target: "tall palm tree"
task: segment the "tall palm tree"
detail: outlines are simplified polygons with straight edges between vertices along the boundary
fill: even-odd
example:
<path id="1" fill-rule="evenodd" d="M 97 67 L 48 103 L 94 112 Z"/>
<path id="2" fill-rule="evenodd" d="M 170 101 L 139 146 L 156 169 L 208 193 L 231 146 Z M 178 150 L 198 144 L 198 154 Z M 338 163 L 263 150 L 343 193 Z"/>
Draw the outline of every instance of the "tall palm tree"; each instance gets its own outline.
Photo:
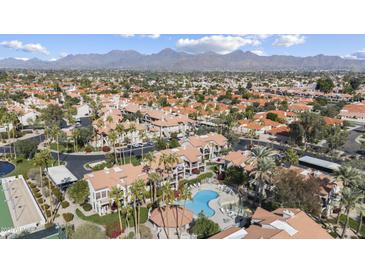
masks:
<path id="1" fill-rule="evenodd" d="M 121 145 L 123 149 L 123 151 L 121 149 L 120 152 L 120 159 L 121 157 L 123 152 L 123 163 L 124 165 L 125 163 L 125 159 L 123 144 L 124 146 L 124 139 L 125 129 L 123 125 L 122 124 L 118 124 L 116 127 L 116 131 L 118 135 L 118 139 L 121 140 L 123 137 L 123 141 Z"/>
<path id="2" fill-rule="evenodd" d="M 35 154 L 35 164 L 40 167 L 40 171 L 41 181 L 42 179 L 42 171 L 43 167 L 48 171 L 49 162 L 50 162 L 52 158 L 51 153 L 49 149 L 45 149 Z M 49 219 L 49 221 L 52 221 L 53 212 L 52 199 L 51 183 L 49 179 L 48 181 L 48 185 L 50 196 L 50 203 L 51 215 Z"/>
<path id="3" fill-rule="evenodd" d="M 119 220 L 120 231 L 122 232 L 123 231 L 123 227 L 121 217 L 121 200 L 124 196 L 124 191 L 120 188 L 116 186 L 113 186 L 110 193 L 109 192 L 109 197 L 113 200 L 117 207 L 118 216 Z"/>
<path id="4" fill-rule="evenodd" d="M 251 176 L 253 177 L 253 181 L 256 186 L 256 191 L 258 195 L 259 199 L 259 206 L 261 206 L 262 201 L 266 196 L 266 192 L 267 184 L 271 184 L 272 179 L 275 167 L 275 162 L 270 158 L 263 158 L 258 160 L 255 170 L 251 172 Z"/>
<path id="5" fill-rule="evenodd" d="M 129 220 L 132 215 L 133 210 L 131 206 L 129 204 L 125 204 L 123 208 L 124 209 L 124 213 L 126 221 L 127 228 L 131 227 L 130 226 Z"/>
<path id="6" fill-rule="evenodd" d="M 357 208 L 360 214 L 359 219 L 359 224 L 356 231 L 359 235 L 359 233 L 361 234 L 362 227 L 363 223 L 363 218 L 365 215 L 365 204 L 363 203 L 359 204 L 358 204 Z"/>
<path id="7" fill-rule="evenodd" d="M 16 149 L 16 138 L 15 140 L 17 128 L 19 125 L 19 120 L 17 114 L 14 112 L 10 112 L 9 117 L 10 122 L 12 125 L 12 132 L 14 141 L 13 144 L 13 148 L 15 160 L 17 158 Z"/>
<path id="8" fill-rule="evenodd" d="M 174 195 L 174 191 L 172 190 L 170 182 L 165 182 L 165 183 L 162 188 L 162 203 L 165 208 L 165 210 L 169 210 L 171 205 L 175 199 Z M 165 231 L 167 238 L 170 238 L 169 230 L 168 228 L 166 232 L 166 228 L 165 227 Z M 169 221 L 167 211 L 165 215 L 167 217 L 166 222 L 169 223 Z M 160 210 L 163 210 L 161 207 Z"/>
<path id="9" fill-rule="evenodd" d="M 183 183 L 179 185 L 179 199 L 182 199 L 184 202 L 183 214 L 185 212 L 186 204 L 187 201 L 192 199 L 192 194 L 191 190 L 188 185 L 187 183 Z M 180 239 L 182 233 L 181 229 L 184 215 L 183 217 L 182 215 L 178 229 L 179 231 L 179 237 Z"/>
<path id="10" fill-rule="evenodd" d="M 134 181 L 131 187 L 131 191 L 133 203 L 134 213 L 135 230 L 135 234 L 139 237 L 139 233 L 140 213 L 140 205 L 145 195 L 145 183 L 143 179 L 136 179 L 138 180 Z"/>
<path id="11" fill-rule="evenodd" d="M 59 136 L 61 132 L 60 127 L 58 125 L 54 125 L 51 129 L 50 134 L 51 132 L 52 137 L 56 140 L 57 151 L 57 155 L 58 165 L 60 165 L 60 158 L 59 153 L 60 155 L 59 146 Z"/>
<path id="12" fill-rule="evenodd" d="M 136 127 L 134 123 L 133 123 L 131 124 L 130 125 L 128 131 L 129 132 L 130 132 L 132 136 L 135 131 L 136 131 Z M 130 149 L 130 163 L 131 161 L 132 153 L 132 149 Z"/>
<path id="13" fill-rule="evenodd" d="M 80 137 L 80 130 L 77 128 L 76 128 L 72 130 L 72 135 L 74 142 L 74 151 L 76 152 L 78 148 L 77 147 L 78 138 Z"/>
<path id="14" fill-rule="evenodd" d="M 163 169 L 167 172 L 168 178 L 168 180 L 172 179 L 172 172 L 175 165 L 179 163 L 179 159 L 176 153 L 168 153 L 170 154 L 164 153 L 162 153 L 159 160 L 159 166 L 163 165 Z"/>
<path id="15" fill-rule="evenodd" d="M 109 133 L 108 138 L 112 144 L 113 150 L 114 152 L 115 162 L 118 163 L 116 148 L 116 143 L 117 137 L 118 139 L 117 132 L 114 130 L 113 130 Z"/>
<path id="16" fill-rule="evenodd" d="M 139 134 L 142 140 L 141 156 L 143 162 L 144 156 L 144 142 L 146 141 L 147 135 L 145 131 L 144 130 L 140 130 L 142 131 L 139 131 Z"/>
<path id="17" fill-rule="evenodd" d="M 155 203 L 157 198 L 157 187 L 156 187 L 158 183 L 162 181 L 162 178 L 160 174 L 156 172 L 155 172 L 148 174 L 148 176 L 149 181 L 152 185 L 152 187 L 150 187 L 152 202 Z"/>
<path id="18" fill-rule="evenodd" d="M 342 182 L 343 186 L 352 188 L 354 187 L 360 182 L 361 178 L 361 174 L 359 170 L 350 166 L 341 166 L 335 173 L 335 179 L 338 181 Z M 342 204 L 342 198 L 340 201 L 339 209 L 336 222 L 337 224 L 339 223 L 343 205 Z"/>
<path id="19" fill-rule="evenodd" d="M 343 205 L 345 209 L 345 213 L 346 219 L 341 236 L 341 238 L 344 238 L 348 225 L 349 221 L 349 214 L 351 209 L 355 208 L 358 203 L 363 197 L 363 196 L 359 191 L 351 189 L 352 188 L 346 187 L 342 190 L 342 195 L 341 200 Z"/>

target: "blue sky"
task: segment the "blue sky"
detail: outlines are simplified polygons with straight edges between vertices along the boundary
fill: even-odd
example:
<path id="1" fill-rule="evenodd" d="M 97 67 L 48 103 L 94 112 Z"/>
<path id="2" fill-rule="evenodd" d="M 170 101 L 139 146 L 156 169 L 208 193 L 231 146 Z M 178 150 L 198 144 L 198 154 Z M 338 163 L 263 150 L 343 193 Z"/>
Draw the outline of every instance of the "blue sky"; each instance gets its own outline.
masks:
<path id="1" fill-rule="evenodd" d="M 91 53 L 105 53 L 115 49 L 124 50 L 132 49 L 147 54 L 156 53 L 165 48 L 169 48 L 194 54 L 203 52 L 212 51 L 222 54 L 226 54 L 235 50 L 240 49 L 253 52 L 260 55 L 272 55 L 276 54 L 300 56 L 311 56 L 319 54 L 344 56 L 344 57 L 356 59 L 365 59 L 365 35 L 251 35 L 231 35 L 227 34 L 221 35 L 170 35 L 166 34 L 164 35 L 0 35 L 0 58 L 14 57 L 26 59 L 35 57 L 46 60 L 52 60 L 57 59 L 68 54 Z"/>

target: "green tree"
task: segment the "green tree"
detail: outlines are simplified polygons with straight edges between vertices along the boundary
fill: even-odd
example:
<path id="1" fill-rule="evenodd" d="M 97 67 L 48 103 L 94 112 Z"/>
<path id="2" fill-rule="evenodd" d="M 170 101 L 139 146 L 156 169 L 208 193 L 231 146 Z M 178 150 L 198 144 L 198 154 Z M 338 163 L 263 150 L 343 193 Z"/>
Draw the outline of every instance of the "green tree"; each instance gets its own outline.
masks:
<path id="1" fill-rule="evenodd" d="M 113 186 L 109 194 L 109 196 L 116 205 L 117 206 L 117 210 L 119 222 L 119 226 L 121 233 L 123 230 L 123 228 L 121 216 L 121 207 L 122 209 L 121 201 L 124 197 L 124 192 L 121 188 L 114 186 Z"/>
<path id="2" fill-rule="evenodd" d="M 334 84 L 331 78 L 327 77 L 323 77 L 317 80 L 316 89 L 321 91 L 322 92 L 327 93 L 331 92 L 334 87 Z"/>
<path id="3" fill-rule="evenodd" d="M 319 217 L 321 210 L 321 202 L 319 194 L 320 181 L 319 178 L 313 177 L 305 178 L 301 175 L 294 171 L 290 170 L 286 170 L 279 173 L 274 177 L 273 183 L 275 187 L 273 195 L 271 199 L 273 203 L 276 207 L 293 208 L 299 208 L 304 211 Z"/>
<path id="4" fill-rule="evenodd" d="M 290 148 L 285 151 L 285 153 L 284 162 L 288 163 L 290 165 L 298 165 L 299 161 L 299 157 L 296 150 L 292 148 Z"/>
<path id="5" fill-rule="evenodd" d="M 247 183 L 247 177 L 244 170 L 241 166 L 231 166 L 226 169 L 225 174 L 224 182 L 225 184 L 233 186 L 238 187 L 246 183 Z"/>
<path id="6" fill-rule="evenodd" d="M 205 217 L 203 213 L 200 213 L 197 218 L 192 225 L 190 232 L 196 235 L 200 239 L 205 239 L 219 232 L 220 230 L 219 225 Z"/>
<path id="7" fill-rule="evenodd" d="M 67 192 L 70 198 L 76 203 L 81 205 L 85 203 L 90 193 L 88 183 L 84 180 L 80 180 L 76 182 L 73 185 L 68 188 Z"/>

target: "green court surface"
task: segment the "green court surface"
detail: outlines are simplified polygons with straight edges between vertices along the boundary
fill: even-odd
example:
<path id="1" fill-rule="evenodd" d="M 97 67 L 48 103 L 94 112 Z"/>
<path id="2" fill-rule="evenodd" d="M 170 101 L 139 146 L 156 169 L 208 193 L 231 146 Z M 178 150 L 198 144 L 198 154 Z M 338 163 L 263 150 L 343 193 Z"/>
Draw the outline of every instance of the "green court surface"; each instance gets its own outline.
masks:
<path id="1" fill-rule="evenodd" d="M 5 231 L 9 229 L 13 228 L 13 222 L 10 213 L 8 205 L 6 201 L 5 195 L 3 191 L 3 187 L 1 183 L 0 184 L 0 231 Z"/>

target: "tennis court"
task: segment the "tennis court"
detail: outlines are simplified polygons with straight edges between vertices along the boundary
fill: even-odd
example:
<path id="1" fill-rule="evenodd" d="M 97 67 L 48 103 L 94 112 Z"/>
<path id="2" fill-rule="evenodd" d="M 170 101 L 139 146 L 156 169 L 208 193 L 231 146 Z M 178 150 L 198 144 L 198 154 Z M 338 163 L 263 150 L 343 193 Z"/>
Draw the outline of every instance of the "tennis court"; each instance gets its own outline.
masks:
<path id="1" fill-rule="evenodd" d="M 4 192 L 2 183 L 0 183 L 0 232 L 3 231 L 9 230 L 9 229 L 13 228 L 13 223 L 11 215 L 9 209 Z"/>

